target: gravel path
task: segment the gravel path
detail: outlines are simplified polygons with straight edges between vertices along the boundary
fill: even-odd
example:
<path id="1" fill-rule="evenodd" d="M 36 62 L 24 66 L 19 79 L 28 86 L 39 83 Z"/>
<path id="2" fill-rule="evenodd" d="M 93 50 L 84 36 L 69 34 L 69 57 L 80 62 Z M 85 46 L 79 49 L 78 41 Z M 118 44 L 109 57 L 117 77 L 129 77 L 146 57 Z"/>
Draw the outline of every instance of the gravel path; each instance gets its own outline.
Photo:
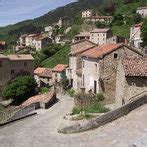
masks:
<path id="1" fill-rule="evenodd" d="M 139 147 L 147 147 L 147 104 L 133 111 L 126 116 L 104 126 L 94 130 L 78 134 L 74 134 L 66 135 L 57 133 L 57 128 L 64 125 L 70 122 L 63 120 L 63 116 L 71 111 L 73 104 L 73 100 L 65 97 L 60 97 L 59 102 L 47 110 L 41 110 L 37 111 L 38 115 L 22 120 L 6 126 L 0 129 L 0 147 L 133 147 L 133 144 Z"/>

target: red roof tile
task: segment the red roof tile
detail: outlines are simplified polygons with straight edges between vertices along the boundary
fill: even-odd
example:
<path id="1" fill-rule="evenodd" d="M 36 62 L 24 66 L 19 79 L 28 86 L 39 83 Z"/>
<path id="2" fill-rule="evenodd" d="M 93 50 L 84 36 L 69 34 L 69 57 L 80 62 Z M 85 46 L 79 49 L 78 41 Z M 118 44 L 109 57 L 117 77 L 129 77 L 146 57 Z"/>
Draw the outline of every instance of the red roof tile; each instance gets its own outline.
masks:
<path id="1" fill-rule="evenodd" d="M 61 72 L 65 70 L 68 65 L 63 64 L 59 64 L 55 66 L 52 70 L 54 72 Z"/>
<path id="2" fill-rule="evenodd" d="M 124 46 L 124 47 L 128 47 L 129 49 L 134 51 L 141 55 L 143 55 L 141 53 L 134 49 L 133 49 L 126 45 L 122 43 L 118 44 L 109 44 L 96 47 L 94 47 L 88 50 L 83 52 L 82 55 L 83 56 L 89 57 L 92 58 L 98 58 L 102 57 L 102 56 L 107 54 L 115 50 Z"/>
<path id="3" fill-rule="evenodd" d="M 111 29 L 109 28 L 104 28 L 100 29 L 95 29 L 90 32 L 92 33 L 104 33 L 109 31 Z"/>
<path id="4" fill-rule="evenodd" d="M 35 74 L 42 77 L 52 77 L 52 69 L 50 68 L 37 67 L 39 68 L 35 69 L 34 74 Z"/>
<path id="5" fill-rule="evenodd" d="M 125 75 L 128 76 L 147 77 L 147 58 L 126 58 L 122 60 L 123 68 L 124 66 Z"/>

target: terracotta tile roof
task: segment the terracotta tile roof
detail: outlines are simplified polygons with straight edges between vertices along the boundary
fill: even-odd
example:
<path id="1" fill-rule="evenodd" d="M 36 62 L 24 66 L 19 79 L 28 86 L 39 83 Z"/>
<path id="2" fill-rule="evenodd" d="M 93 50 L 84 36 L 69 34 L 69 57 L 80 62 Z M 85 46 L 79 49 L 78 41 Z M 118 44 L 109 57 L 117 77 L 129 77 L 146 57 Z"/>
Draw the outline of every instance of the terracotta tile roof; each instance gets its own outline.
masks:
<path id="1" fill-rule="evenodd" d="M 7 43 L 4 41 L 0 41 L 0 45 L 5 45 Z"/>
<path id="2" fill-rule="evenodd" d="M 130 47 L 122 43 L 118 44 L 110 44 L 94 47 L 93 48 L 86 50 L 88 51 L 85 51 L 80 55 L 92 58 L 100 58 L 109 53 L 122 47 L 126 47 L 131 50 L 134 50 L 132 51 L 139 53 L 137 54 L 143 55 L 141 53 L 134 49 L 133 49 Z"/>
<path id="3" fill-rule="evenodd" d="M 109 31 L 111 29 L 109 28 L 103 28 L 99 29 L 95 29 L 90 32 L 91 33 L 105 33 Z"/>
<path id="4" fill-rule="evenodd" d="M 24 34 L 19 37 L 24 38 L 28 36 L 27 34 Z"/>
<path id="5" fill-rule="evenodd" d="M 143 23 L 140 23 L 132 25 L 132 27 L 142 27 Z"/>
<path id="6" fill-rule="evenodd" d="M 41 35 L 35 34 L 31 34 L 27 36 L 28 38 L 40 36 Z"/>
<path id="7" fill-rule="evenodd" d="M 49 102 L 52 98 L 54 94 L 54 92 L 49 92 L 47 93 L 35 96 L 32 97 L 27 100 L 23 103 L 22 103 L 21 107 L 25 107 L 35 103 L 41 102 L 45 103 Z"/>
<path id="8" fill-rule="evenodd" d="M 37 41 L 38 41 L 48 38 L 49 40 L 49 37 L 41 36 L 38 37 L 34 39 Z"/>
<path id="9" fill-rule="evenodd" d="M 84 36 L 89 37 L 90 36 L 90 32 L 79 32 L 81 33 L 75 36 L 76 37 L 86 37 Z"/>
<path id="10" fill-rule="evenodd" d="M 34 70 L 34 74 L 42 77 L 52 77 L 52 70 L 53 69 L 49 68 L 38 67 L 38 68 Z"/>
<path id="11" fill-rule="evenodd" d="M 126 58 L 122 60 L 123 68 L 124 66 L 125 75 L 128 76 L 132 76 L 143 77 L 147 77 L 147 58 Z"/>
<path id="12" fill-rule="evenodd" d="M 54 72 L 61 72 L 65 70 L 68 65 L 63 64 L 59 64 L 55 66 L 52 70 Z"/>
<path id="13" fill-rule="evenodd" d="M 110 16 L 93 16 L 90 18 L 99 19 L 112 19 L 114 17 Z"/>
<path id="14" fill-rule="evenodd" d="M 94 58 L 98 58 L 116 49 L 122 46 L 124 44 L 108 44 L 110 45 L 105 45 L 94 47 L 82 53 L 82 57 L 83 56 Z"/>
<path id="15" fill-rule="evenodd" d="M 34 60 L 34 59 L 31 54 L 15 54 L 11 55 L 8 55 L 6 56 L 10 59 L 8 60 Z"/>
<path id="16" fill-rule="evenodd" d="M 96 45 L 85 45 L 85 46 L 78 48 L 75 50 L 70 52 L 71 55 L 75 55 L 83 52 L 90 49 L 91 48 L 92 48 Z"/>
<path id="17" fill-rule="evenodd" d="M 147 7 L 138 7 L 137 10 L 146 9 L 147 9 Z"/>

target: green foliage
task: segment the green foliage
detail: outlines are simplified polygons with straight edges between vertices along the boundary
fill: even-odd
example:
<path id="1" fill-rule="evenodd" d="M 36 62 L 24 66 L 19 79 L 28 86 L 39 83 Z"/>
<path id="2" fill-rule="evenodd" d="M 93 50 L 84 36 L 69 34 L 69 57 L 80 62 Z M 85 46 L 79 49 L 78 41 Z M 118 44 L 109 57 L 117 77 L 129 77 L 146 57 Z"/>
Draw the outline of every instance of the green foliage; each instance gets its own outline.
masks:
<path id="1" fill-rule="evenodd" d="M 147 18 L 145 19 L 144 20 L 143 25 L 141 31 L 141 35 L 143 42 L 143 46 L 147 46 Z"/>
<path id="2" fill-rule="evenodd" d="M 120 26 L 124 24 L 124 18 L 122 14 L 115 14 L 112 21 L 112 24 Z"/>
<path id="3" fill-rule="evenodd" d="M 99 101 L 103 101 L 105 98 L 103 94 L 104 93 L 97 93 L 96 95 L 96 99 Z"/>
<path id="4" fill-rule="evenodd" d="M 4 111 L 5 107 L 1 104 L 0 105 L 0 112 Z"/>
<path id="5" fill-rule="evenodd" d="M 94 94 L 90 93 L 86 93 L 81 91 L 77 93 L 76 93 L 74 97 L 81 99 L 88 99 L 95 98 Z"/>
<path id="6" fill-rule="evenodd" d="M 58 64 L 60 63 L 61 64 L 68 64 L 68 57 L 69 59 L 68 54 L 70 52 L 70 48 L 68 44 L 66 44 L 66 45 L 61 48 L 63 49 L 61 49 L 55 54 L 51 57 L 48 58 L 41 62 L 40 66 L 51 68 L 52 68 Z"/>
<path id="7" fill-rule="evenodd" d="M 49 91 L 50 90 L 46 87 L 41 87 L 40 90 L 41 94 L 43 94 Z"/>
<path id="8" fill-rule="evenodd" d="M 21 103 L 27 99 L 31 96 L 35 94 L 35 89 L 37 85 L 35 79 L 31 76 L 21 76 L 17 77 L 13 80 L 11 81 L 9 85 L 6 86 L 3 92 L 3 97 L 6 99 L 13 99 L 15 104 L 19 104 Z"/>
<path id="9" fill-rule="evenodd" d="M 105 113 L 111 110 L 109 110 L 109 109 L 105 107 L 101 104 L 100 103 L 96 103 L 96 104 L 91 105 L 87 107 L 84 109 L 85 113 Z"/>
<path id="10" fill-rule="evenodd" d="M 75 93 L 75 90 L 71 89 L 69 89 L 68 91 L 67 89 L 67 93 L 70 97 L 74 97 Z"/>
<path id="11" fill-rule="evenodd" d="M 98 20 L 95 24 L 97 28 L 104 28 L 108 26 L 104 23 L 99 21 Z"/>
<path id="12" fill-rule="evenodd" d="M 75 106 L 72 110 L 72 114 L 75 115 L 76 114 L 80 114 L 81 110 L 80 108 L 75 108 Z"/>
<path id="13" fill-rule="evenodd" d="M 66 77 L 62 78 L 61 83 L 61 84 L 63 88 L 63 90 L 67 90 L 69 85 L 69 81 Z M 64 72 L 64 74 L 65 74 L 65 73 Z"/>

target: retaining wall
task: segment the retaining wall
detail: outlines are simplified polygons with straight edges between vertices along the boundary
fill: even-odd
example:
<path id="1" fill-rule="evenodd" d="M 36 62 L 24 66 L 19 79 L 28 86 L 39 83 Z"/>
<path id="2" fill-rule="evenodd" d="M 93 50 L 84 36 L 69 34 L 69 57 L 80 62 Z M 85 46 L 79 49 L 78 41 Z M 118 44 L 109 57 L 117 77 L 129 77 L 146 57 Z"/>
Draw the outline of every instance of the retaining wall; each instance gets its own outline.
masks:
<path id="1" fill-rule="evenodd" d="M 77 133 L 85 131 L 99 127 L 108 123 L 123 116 L 127 114 L 131 111 L 146 103 L 147 103 L 147 92 L 139 96 L 138 97 L 137 99 L 117 109 L 107 113 L 101 116 L 91 120 L 85 123 L 82 123 L 78 124 L 63 128 L 59 129 L 58 132 L 61 133 L 67 134 L 70 133 Z"/>

